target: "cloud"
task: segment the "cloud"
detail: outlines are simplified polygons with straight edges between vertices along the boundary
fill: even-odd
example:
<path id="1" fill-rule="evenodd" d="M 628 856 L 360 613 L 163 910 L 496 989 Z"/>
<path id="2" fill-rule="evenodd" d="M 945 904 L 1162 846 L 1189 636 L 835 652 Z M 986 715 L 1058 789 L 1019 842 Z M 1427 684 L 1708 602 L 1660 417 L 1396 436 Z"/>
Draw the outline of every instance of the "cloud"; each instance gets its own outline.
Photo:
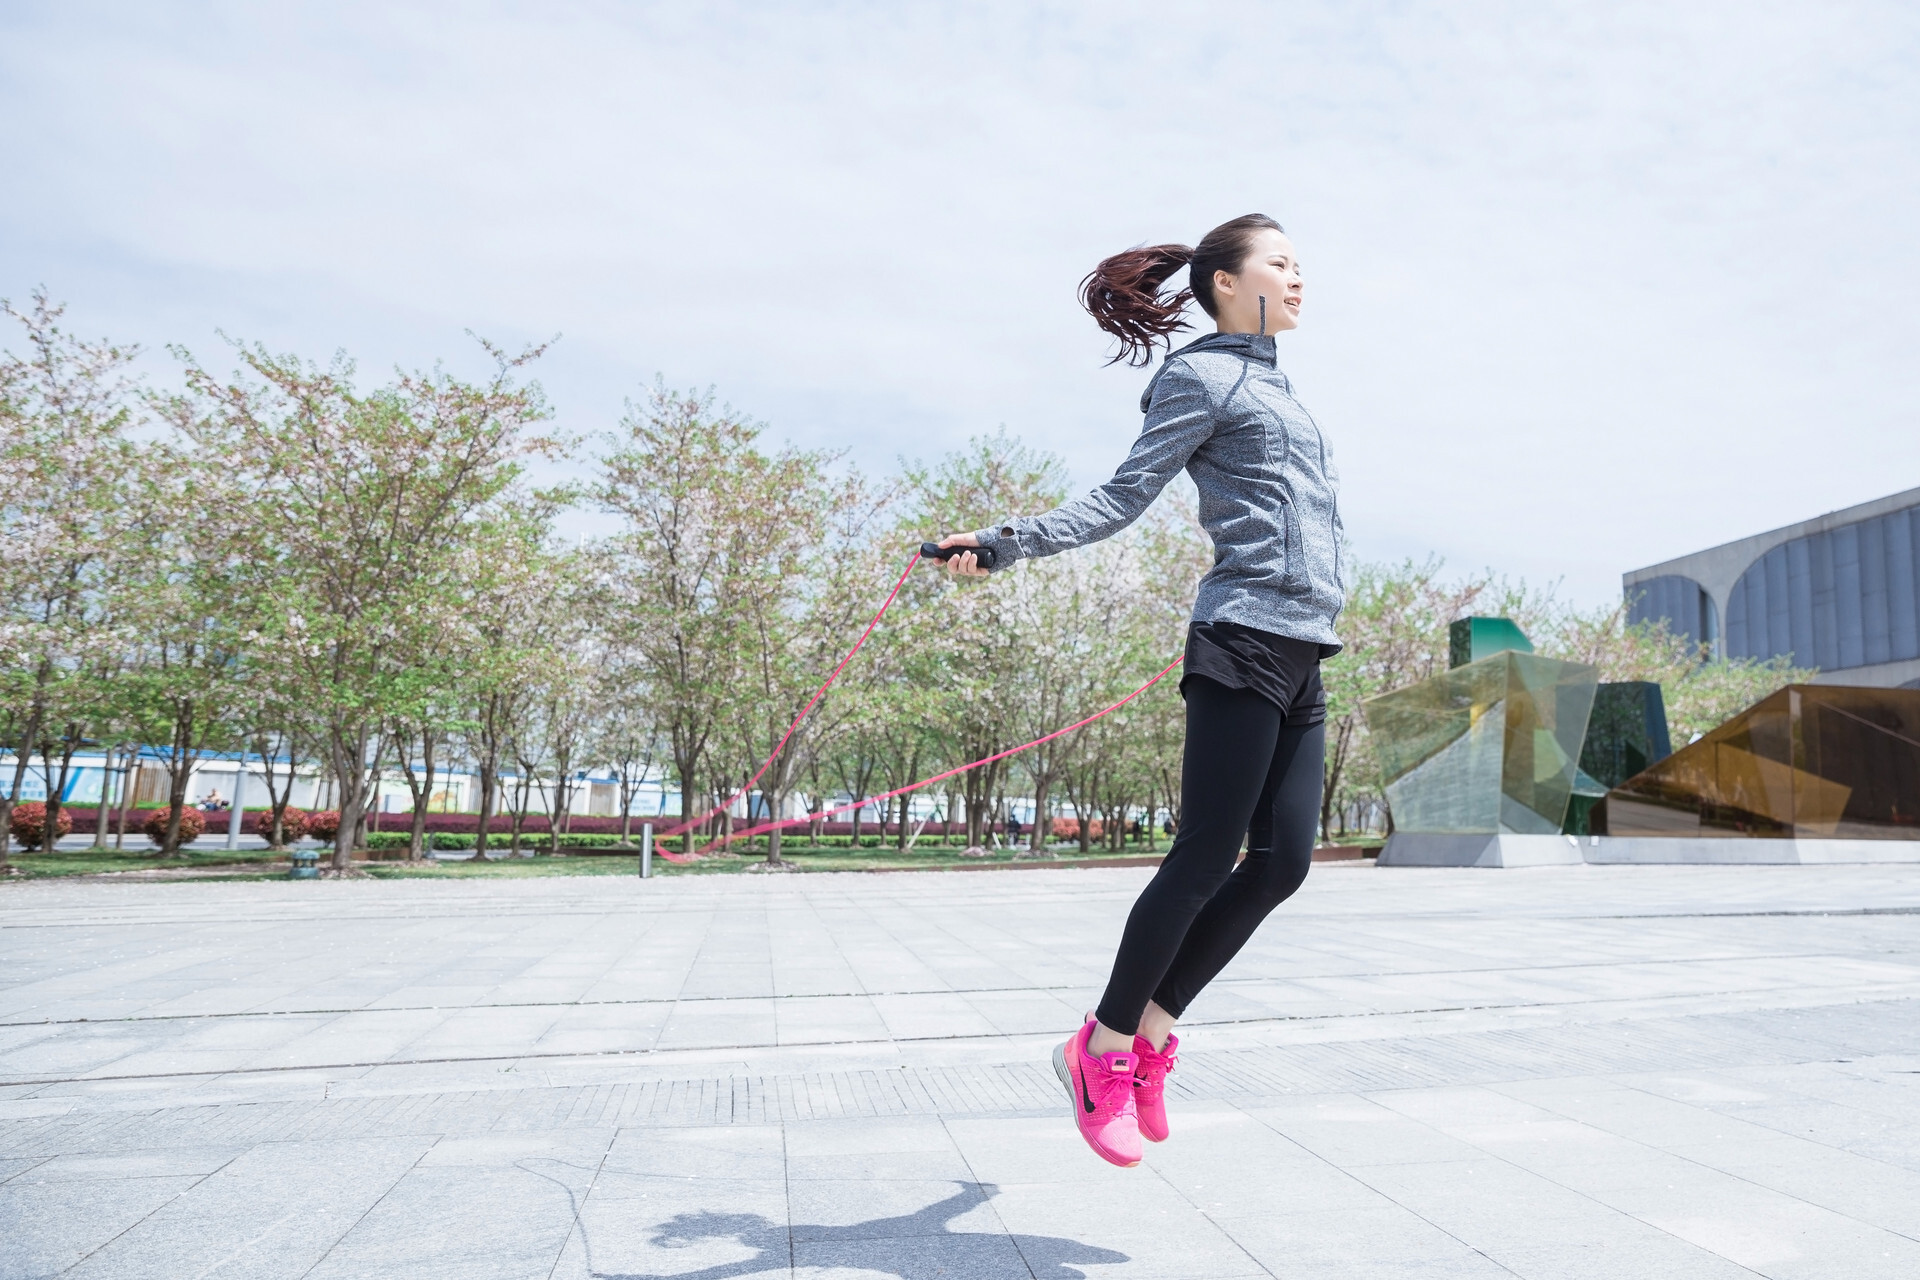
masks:
<path id="1" fill-rule="evenodd" d="M 214 327 L 320 357 L 345 346 L 367 367 L 470 360 L 463 329 L 509 340 L 566 334 L 542 375 L 568 427 L 593 430 L 654 373 L 720 393 L 801 444 L 842 448 L 873 467 L 1000 424 L 1067 457 L 1078 480 L 1097 481 L 1136 432 L 1140 372 L 1102 368 L 1106 343 L 1072 301 L 1075 284 L 1101 255 L 1143 240 L 1192 240 L 1222 219 L 1258 207 L 1290 225 L 1309 271 L 1309 321 L 1281 357 L 1340 451 L 1347 522 L 1363 555 L 1442 553 L 1610 598 L 1622 570 L 1920 482 L 1911 441 L 1915 284 L 1916 17 L 1899 5 L 1348 5 L 1277 6 L 795 5 L 12 5 L 0 19 L 0 94 L 12 197 L 0 210 L 0 293 L 46 281 L 84 328 L 207 349 Z"/>

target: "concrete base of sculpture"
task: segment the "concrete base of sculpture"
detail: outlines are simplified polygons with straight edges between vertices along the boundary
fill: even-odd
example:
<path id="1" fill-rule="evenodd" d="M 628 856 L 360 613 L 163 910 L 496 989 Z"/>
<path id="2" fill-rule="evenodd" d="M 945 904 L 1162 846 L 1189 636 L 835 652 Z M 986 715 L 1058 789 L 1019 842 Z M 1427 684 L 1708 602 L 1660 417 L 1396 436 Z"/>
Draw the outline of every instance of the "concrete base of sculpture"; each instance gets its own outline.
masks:
<path id="1" fill-rule="evenodd" d="M 1750 864 L 1821 865 L 1855 863 L 1920 863 L 1920 840 L 1785 838 L 1645 837 L 1578 837 L 1582 860 L 1595 865 L 1646 864 Z"/>
<path id="2" fill-rule="evenodd" d="M 1378 866 L 1480 867 L 1501 868 L 1579 864 L 1584 860 L 1572 837 L 1555 835 L 1473 834 L 1397 832 L 1389 839 L 1378 859 Z"/>
<path id="3" fill-rule="evenodd" d="M 1920 863 L 1920 840 L 1657 837 L 1615 837 L 1395 832 L 1379 855 L 1378 866 L 1474 867 L 1495 868 L 1586 864 L 1603 865 L 1701 864 L 1745 865 L 1824 865 L 1854 863 Z"/>

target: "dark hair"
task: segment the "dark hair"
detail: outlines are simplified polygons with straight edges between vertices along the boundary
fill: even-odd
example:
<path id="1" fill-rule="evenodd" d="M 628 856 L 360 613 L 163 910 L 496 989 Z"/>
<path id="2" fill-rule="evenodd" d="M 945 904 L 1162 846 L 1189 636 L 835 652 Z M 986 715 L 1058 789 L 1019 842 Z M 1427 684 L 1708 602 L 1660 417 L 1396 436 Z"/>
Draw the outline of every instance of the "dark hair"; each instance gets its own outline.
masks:
<path id="1" fill-rule="evenodd" d="M 1176 244 L 1140 246 L 1106 258 L 1080 283 L 1080 301 L 1102 329 L 1119 339 L 1121 349 L 1108 363 L 1126 360 L 1131 366 L 1149 364 L 1156 341 L 1166 341 L 1171 348 L 1171 335 L 1189 327 L 1181 315 L 1189 301 L 1197 301 L 1208 316 L 1218 316 L 1212 281 L 1216 271 L 1238 272 L 1251 254 L 1254 235 L 1261 230 L 1285 231 L 1277 221 L 1263 214 L 1248 214 L 1215 227 L 1194 248 Z M 1189 287 L 1169 295 L 1161 293 L 1166 280 L 1184 266 L 1189 269 Z"/>

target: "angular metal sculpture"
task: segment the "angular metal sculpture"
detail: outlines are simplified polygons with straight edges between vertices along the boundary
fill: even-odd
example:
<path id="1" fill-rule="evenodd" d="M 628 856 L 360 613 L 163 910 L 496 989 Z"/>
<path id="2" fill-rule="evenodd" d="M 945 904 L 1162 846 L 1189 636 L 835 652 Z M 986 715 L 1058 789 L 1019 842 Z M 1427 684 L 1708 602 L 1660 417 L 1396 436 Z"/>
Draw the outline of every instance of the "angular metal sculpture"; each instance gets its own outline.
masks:
<path id="1" fill-rule="evenodd" d="M 1565 817 L 1598 683 L 1596 668 L 1507 650 L 1367 701 L 1363 709 L 1391 808 L 1396 833 L 1558 835 Z"/>
<path id="2" fill-rule="evenodd" d="M 1590 810 L 1611 789 L 1672 753 L 1661 685 L 1647 680 L 1599 683 L 1582 750 L 1572 798 L 1562 830 L 1566 834 L 1585 835 L 1590 833 Z"/>
<path id="3" fill-rule="evenodd" d="M 1515 651 L 1532 654 L 1533 646 L 1522 630 L 1512 619 L 1502 616 L 1471 616 L 1453 621 L 1449 626 L 1449 668 L 1457 668 L 1504 651 Z"/>
<path id="4" fill-rule="evenodd" d="M 1608 836 L 1741 837 L 1920 840 L 1920 690 L 1793 684 L 1761 701 L 1686 747 L 1612 788 L 1590 816 L 1591 830 Z"/>

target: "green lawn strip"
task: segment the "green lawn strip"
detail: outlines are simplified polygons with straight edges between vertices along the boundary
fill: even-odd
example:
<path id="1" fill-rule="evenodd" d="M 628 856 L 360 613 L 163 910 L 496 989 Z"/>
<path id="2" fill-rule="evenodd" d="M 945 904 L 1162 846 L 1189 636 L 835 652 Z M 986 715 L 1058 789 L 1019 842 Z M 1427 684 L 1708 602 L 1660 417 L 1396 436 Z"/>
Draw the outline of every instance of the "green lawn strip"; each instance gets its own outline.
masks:
<path id="1" fill-rule="evenodd" d="M 801 872 L 884 871 L 1018 865 L 1061 866 L 1116 857 L 1155 856 L 1159 851 L 1129 848 L 1118 854 L 1097 847 L 1084 856 L 1076 848 L 1054 851 L 1047 858 L 1015 857 L 1010 850 L 997 850 L 986 857 L 963 857 L 958 848 L 921 845 L 910 853 L 891 847 L 851 849 L 846 847 L 786 845 L 783 858 Z M 182 858 L 162 859 L 143 849 L 112 850 L 74 849 L 45 853 L 12 854 L 12 861 L 27 878 L 69 877 L 134 871 L 231 868 L 233 879 L 285 878 L 287 856 L 262 850 L 188 851 Z M 354 868 L 374 878 L 532 878 L 556 876 L 636 876 L 638 859 L 633 855 L 572 855 L 490 859 L 485 863 L 443 860 L 426 864 L 354 862 Z M 688 864 L 655 858 L 654 872 L 662 876 L 741 874 L 765 864 L 764 851 L 709 856 Z"/>
<path id="2" fill-rule="evenodd" d="M 9 860 L 29 878 L 55 877 L 166 869 L 231 867 L 242 870 L 254 869 L 263 874 L 271 874 L 272 863 L 285 863 L 287 855 L 264 850 L 214 851 L 188 851 L 184 857 L 160 858 L 146 848 L 116 850 L 59 849 L 52 853 L 12 853 Z"/>

